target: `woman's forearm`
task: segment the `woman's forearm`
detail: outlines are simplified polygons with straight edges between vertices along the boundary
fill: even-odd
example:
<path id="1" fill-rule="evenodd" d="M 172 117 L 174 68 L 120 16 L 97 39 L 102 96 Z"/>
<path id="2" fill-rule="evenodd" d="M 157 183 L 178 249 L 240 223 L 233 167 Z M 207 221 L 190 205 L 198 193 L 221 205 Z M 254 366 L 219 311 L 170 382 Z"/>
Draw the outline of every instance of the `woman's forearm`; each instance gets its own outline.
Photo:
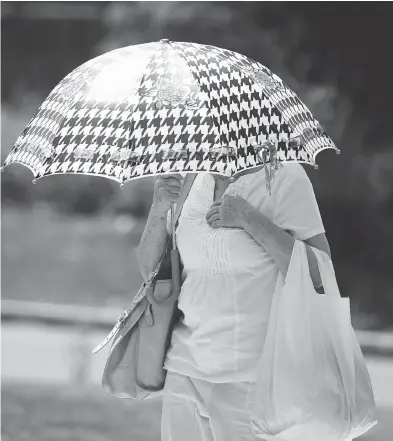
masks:
<path id="1" fill-rule="evenodd" d="M 168 237 L 167 226 L 167 214 L 170 208 L 170 204 L 160 202 L 153 199 L 152 205 L 143 234 L 142 235 L 137 251 L 139 267 L 145 281 L 149 273 L 155 269 L 165 249 Z"/>
<path id="2" fill-rule="evenodd" d="M 289 265 L 295 240 L 293 236 L 273 223 L 265 216 L 248 203 L 246 203 L 241 214 L 241 224 L 243 229 L 250 234 L 253 239 L 272 257 L 282 274 L 286 275 Z M 309 261 L 310 273 L 314 286 L 318 287 L 322 285 L 317 262 L 314 254 L 310 248 L 306 245 L 308 260 Z"/>

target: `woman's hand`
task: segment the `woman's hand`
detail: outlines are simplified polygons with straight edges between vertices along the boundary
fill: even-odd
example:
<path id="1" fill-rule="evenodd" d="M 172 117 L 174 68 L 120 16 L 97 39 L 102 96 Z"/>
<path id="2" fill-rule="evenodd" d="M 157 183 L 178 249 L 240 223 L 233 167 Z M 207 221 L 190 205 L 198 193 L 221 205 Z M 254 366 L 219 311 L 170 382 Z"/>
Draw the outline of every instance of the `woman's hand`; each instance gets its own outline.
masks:
<path id="1" fill-rule="evenodd" d="M 229 228 L 242 228 L 242 213 L 244 208 L 247 203 L 245 199 L 238 196 L 224 195 L 224 197 L 214 203 L 209 211 L 206 216 L 206 219 L 209 225 L 214 228 L 226 227 Z"/>
<path id="2" fill-rule="evenodd" d="M 156 176 L 154 184 L 154 189 L 153 204 L 155 205 L 164 206 L 169 209 L 171 202 L 178 202 L 183 179 L 183 177 L 179 174 L 172 174 L 168 175 Z"/>

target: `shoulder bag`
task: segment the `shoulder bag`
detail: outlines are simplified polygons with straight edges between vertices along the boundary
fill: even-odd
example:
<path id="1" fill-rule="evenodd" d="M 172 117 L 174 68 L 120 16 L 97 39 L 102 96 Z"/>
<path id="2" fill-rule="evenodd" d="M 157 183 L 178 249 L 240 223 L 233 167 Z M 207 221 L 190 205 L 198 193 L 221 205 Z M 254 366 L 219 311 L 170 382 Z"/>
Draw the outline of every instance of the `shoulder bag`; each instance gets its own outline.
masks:
<path id="1" fill-rule="evenodd" d="M 94 349 L 92 353 L 97 353 L 110 341 L 114 338 L 104 370 L 102 380 L 102 386 L 110 393 L 120 398 L 127 398 L 135 400 L 142 400 L 155 397 L 161 394 L 165 383 L 166 371 L 163 366 L 174 326 L 179 320 L 181 313 L 177 306 L 181 283 L 178 251 L 171 249 L 172 235 L 168 235 L 166 248 L 155 270 L 149 274 L 148 278 L 141 286 L 129 308 L 121 314 L 112 330 L 101 344 Z M 179 200 L 176 207 L 174 222 L 176 226 L 183 206 L 196 175 L 187 175 L 183 184 Z"/>

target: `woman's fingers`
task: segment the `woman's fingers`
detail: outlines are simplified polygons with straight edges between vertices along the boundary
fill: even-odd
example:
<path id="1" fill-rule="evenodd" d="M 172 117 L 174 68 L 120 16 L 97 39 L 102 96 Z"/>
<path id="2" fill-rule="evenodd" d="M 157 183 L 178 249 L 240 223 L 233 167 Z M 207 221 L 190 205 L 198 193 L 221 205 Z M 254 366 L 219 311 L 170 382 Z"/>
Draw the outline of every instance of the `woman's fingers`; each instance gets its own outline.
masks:
<path id="1" fill-rule="evenodd" d="M 169 175 L 164 175 L 156 177 L 155 184 L 155 191 L 159 198 L 167 201 L 168 202 L 178 202 L 179 197 L 183 179 L 180 174 L 173 174 Z"/>
<path id="2" fill-rule="evenodd" d="M 182 183 L 181 179 L 174 177 L 160 177 L 159 180 L 169 186 L 176 187 L 180 187 Z"/>
<path id="3" fill-rule="evenodd" d="M 170 185 L 166 182 L 162 181 L 157 183 L 157 188 L 166 190 L 165 189 L 170 191 L 179 192 L 181 188 L 181 185 L 175 184 Z"/>
<path id="4" fill-rule="evenodd" d="M 214 214 L 207 219 L 207 223 L 212 226 L 215 226 L 216 223 L 220 221 L 220 217 L 219 214 Z"/>
<path id="5" fill-rule="evenodd" d="M 180 176 L 178 177 L 172 175 L 170 176 L 161 176 L 157 178 L 157 183 L 161 186 L 165 186 L 177 188 L 180 188 L 182 184 L 182 179 Z"/>
<path id="6" fill-rule="evenodd" d="M 219 211 L 220 207 L 218 206 L 212 206 L 209 211 L 208 211 L 206 215 L 206 219 L 208 219 L 211 215 L 219 213 Z"/>
<path id="7" fill-rule="evenodd" d="M 169 177 L 169 178 L 173 177 L 173 178 L 182 180 L 185 178 L 181 175 L 183 174 L 177 173 L 172 173 L 174 174 L 167 175 L 163 175 L 164 178 Z"/>
<path id="8" fill-rule="evenodd" d="M 209 224 L 215 220 L 219 220 L 220 218 L 219 208 L 217 207 L 212 207 L 206 215 L 206 219 Z"/>
<path id="9" fill-rule="evenodd" d="M 163 184 L 165 185 L 160 185 L 158 188 L 158 192 L 161 194 L 167 194 L 175 196 L 179 196 L 180 194 L 180 187 L 170 186 Z"/>

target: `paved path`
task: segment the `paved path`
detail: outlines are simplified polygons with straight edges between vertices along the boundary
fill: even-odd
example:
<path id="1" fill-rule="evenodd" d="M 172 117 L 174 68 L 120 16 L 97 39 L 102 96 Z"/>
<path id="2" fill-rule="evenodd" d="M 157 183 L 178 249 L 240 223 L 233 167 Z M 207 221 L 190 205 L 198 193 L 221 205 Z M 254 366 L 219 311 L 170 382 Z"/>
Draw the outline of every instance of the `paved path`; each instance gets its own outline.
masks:
<path id="1" fill-rule="evenodd" d="M 56 326 L 34 325 L 27 325 L 19 323 L 7 323 L 2 325 L 2 374 L 3 380 L 14 381 L 20 380 L 38 382 L 42 381 L 47 382 L 67 383 L 77 381 L 99 385 L 103 368 L 109 349 L 109 345 L 96 355 L 91 355 L 91 350 L 102 340 L 106 333 L 98 331 L 91 331 L 86 329 Z M 393 407 L 393 358 L 370 356 L 367 361 L 374 388 L 376 399 L 381 406 Z"/>

